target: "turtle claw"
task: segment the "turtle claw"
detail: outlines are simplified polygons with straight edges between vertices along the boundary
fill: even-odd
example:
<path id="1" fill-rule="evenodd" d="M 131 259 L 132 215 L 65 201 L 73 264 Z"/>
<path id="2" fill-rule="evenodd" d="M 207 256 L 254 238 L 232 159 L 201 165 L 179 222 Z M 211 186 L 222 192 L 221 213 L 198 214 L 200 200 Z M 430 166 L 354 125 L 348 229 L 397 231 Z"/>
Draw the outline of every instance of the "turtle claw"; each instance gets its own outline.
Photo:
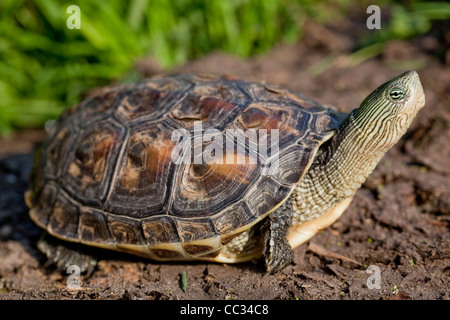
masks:
<path id="1" fill-rule="evenodd" d="M 286 240 L 286 243 L 274 245 L 270 249 L 270 254 L 266 258 L 266 275 L 274 274 L 283 270 L 293 259 L 293 253 L 292 249 Z"/>

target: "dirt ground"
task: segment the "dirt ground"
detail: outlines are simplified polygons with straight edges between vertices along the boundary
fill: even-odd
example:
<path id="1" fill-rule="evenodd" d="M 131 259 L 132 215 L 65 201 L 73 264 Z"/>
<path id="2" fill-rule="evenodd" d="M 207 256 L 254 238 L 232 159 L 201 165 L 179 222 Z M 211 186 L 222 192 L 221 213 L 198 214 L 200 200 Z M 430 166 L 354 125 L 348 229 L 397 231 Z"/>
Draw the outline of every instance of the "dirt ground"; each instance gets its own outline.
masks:
<path id="1" fill-rule="evenodd" d="M 292 45 L 279 45 L 266 55 L 245 60 L 221 53 L 214 53 L 170 71 L 230 74 L 252 81 L 262 81 L 296 90 L 322 103 L 331 104 L 348 112 L 357 107 L 364 98 L 380 84 L 408 69 L 417 69 L 425 89 L 426 106 L 418 115 L 405 137 L 389 151 L 356 195 L 351 205 L 341 219 L 306 243 L 295 249 L 295 260 L 281 273 L 265 277 L 263 263 L 249 263 L 234 265 L 207 263 L 158 263 L 122 254 L 110 253 L 107 258 L 101 260 L 90 278 L 83 277 L 81 290 L 68 290 L 66 286 L 67 275 L 63 275 L 54 268 L 46 265 L 46 258 L 35 248 L 41 230 L 30 221 L 22 196 L 28 185 L 27 178 L 32 162 L 32 151 L 46 134 L 40 130 L 21 131 L 0 142 L 0 299 L 271 299 L 450 299 L 450 106 L 450 69 L 433 54 L 441 47 L 434 37 L 423 37 L 413 42 L 398 41 L 390 44 L 381 56 L 352 67 L 347 57 L 354 45 L 357 35 L 354 23 L 344 22 L 327 28 L 310 23 L 300 44 Z M 158 69 L 151 63 L 141 63 L 137 66 L 144 76 L 152 74 Z M 374 265 L 380 272 L 380 289 L 374 288 L 371 276 Z M 186 273 L 186 291 L 183 290 L 181 276 Z"/>

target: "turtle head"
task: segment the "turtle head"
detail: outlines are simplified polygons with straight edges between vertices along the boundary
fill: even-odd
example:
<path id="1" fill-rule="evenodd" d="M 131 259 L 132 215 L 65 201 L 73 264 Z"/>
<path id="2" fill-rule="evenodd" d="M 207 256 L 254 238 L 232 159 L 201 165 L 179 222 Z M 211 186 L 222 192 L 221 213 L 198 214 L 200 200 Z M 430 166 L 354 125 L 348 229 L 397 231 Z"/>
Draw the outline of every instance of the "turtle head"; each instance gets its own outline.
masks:
<path id="1" fill-rule="evenodd" d="M 414 71 L 408 71 L 381 85 L 375 90 L 361 103 L 360 107 L 352 112 L 350 116 L 353 123 L 364 136 L 365 151 L 377 150 L 381 150 L 385 151 L 391 147 L 401 138 L 408 128 L 419 110 L 425 105 L 425 98 L 423 90 L 418 74 Z"/>
<path id="2" fill-rule="evenodd" d="M 352 111 L 337 129 L 332 137 L 321 145 L 315 160 L 297 187 L 295 197 L 296 210 L 301 211 L 302 219 L 309 216 L 316 217 L 317 213 L 324 213 L 319 219 L 311 220 L 311 225 L 318 229 L 322 228 L 317 227 L 320 222 L 333 216 L 342 214 L 356 192 L 375 168 L 388 149 L 394 145 L 404 134 L 419 110 L 424 106 L 425 98 L 419 78 L 415 71 L 409 71 L 381 85 L 368 96 L 361 104 L 359 108 Z M 298 234 L 307 228 L 295 230 Z"/>

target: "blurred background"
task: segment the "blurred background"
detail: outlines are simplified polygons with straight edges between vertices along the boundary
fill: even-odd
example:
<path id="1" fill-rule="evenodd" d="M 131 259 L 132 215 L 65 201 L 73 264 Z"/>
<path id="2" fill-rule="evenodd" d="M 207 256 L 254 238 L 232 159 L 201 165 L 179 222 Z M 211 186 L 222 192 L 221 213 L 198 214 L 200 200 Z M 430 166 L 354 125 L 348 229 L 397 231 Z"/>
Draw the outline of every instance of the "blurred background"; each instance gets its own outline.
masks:
<path id="1" fill-rule="evenodd" d="M 222 52 L 243 58 L 263 56 L 279 43 L 294 44 L 303 41 L 309 32 L 330 47 L 325 56 L 311 68 L 304 70 L 314 76 L 324 72 L 337 61 L 345 65 L 355 65 L 381 54 L 391 41 L 405 40 L 410 42 L 427 36 L 421 45 L 433 59 L 439 60 L 444 67 L 448 67 L 450 60 L 449 46 L 450 40 L 450 3 L 435 1 L 360 1 L 340 0 L 336 1 L 316 0 L 230 0 L 226 1 L 206 0 L 140 0 L 124 1 L 84 0 L 69 1 L 61 0 L 1 0 L 0 5 L 0 135 L 7 136 L 19 128 L 41 128 L 48 119 L 56 118 L 62 110 L 79 102 L 89 89 L 115 82 L 134 81 L 142 77 L 165 71 L 213 52 Z M 369 15 L 366 10 L 373 3 L 381 8 L 381 30 L 370 30 L 365 27 Z M 81 29 L 69 29 L 66 24 L 71 15 L 66 8 L 74 4 L 80 7 Z M 331 28 L 346 35 L 337 39 L 328 34 Z M 417 62 L 413 67 L 418 69 L 425 67 Z"/>

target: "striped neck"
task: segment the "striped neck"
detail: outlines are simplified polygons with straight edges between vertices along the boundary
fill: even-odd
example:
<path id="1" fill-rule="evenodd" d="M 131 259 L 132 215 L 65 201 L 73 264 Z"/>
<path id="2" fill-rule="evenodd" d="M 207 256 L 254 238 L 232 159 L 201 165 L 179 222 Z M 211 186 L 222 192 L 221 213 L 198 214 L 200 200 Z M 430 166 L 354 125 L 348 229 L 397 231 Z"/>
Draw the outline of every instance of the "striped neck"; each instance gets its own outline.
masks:
<path id="1" fill-rule="evenodd" d="M 346 182 L 348 190 L 347 193 L 353 195 L 374 169 L 389 148 L 384 145 L 384 138 L 381 132 L 369 132 L 367 128 L 361 127 L 358 115 L 355 109 L 344 121 L 338 129 L 332 141 L 333 149 L 328 159 L 323 168 L 325 171 L 334 170 L 338 171 L 342 175 Z"/>
<path id="2" fill-rule="evenodd" d="M 353 196 L 376 166 L 387 150 L 372 147 L 374 146 L 366 144 L 367 137 L 357 124 L 353 111 L 343 122 L 331 139 L 323 144 L 319 150 L 311 167 L 298 185 L 293 196 L 294 218 L 298 221 L 310 220 L 327 212 L 344 200 Z"/>

